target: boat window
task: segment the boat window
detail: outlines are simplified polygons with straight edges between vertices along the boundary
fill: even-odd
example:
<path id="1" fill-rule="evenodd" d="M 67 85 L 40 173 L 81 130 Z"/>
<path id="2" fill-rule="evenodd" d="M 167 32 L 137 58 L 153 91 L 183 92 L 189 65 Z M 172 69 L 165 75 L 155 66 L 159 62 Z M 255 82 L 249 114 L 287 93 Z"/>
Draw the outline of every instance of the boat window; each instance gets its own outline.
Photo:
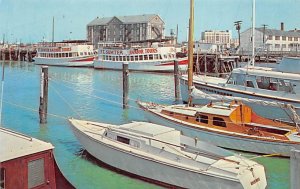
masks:
<path id="1" fill-rule="evenodd" d="M 5 168 L 1 168 L 0 171 L 0 189 L 5 189 L 5 185 L 6 175 Z"/>
<path id="2" fill-rule="evenodd" d="M 248 80 L 247 82 L 246 80 L 246 85 L 247 87 L 251 87 L 254 88 L 253 82 Z"/>
<path id="3" fill-rule="evenodd" d="M 232 73 L 227 81 L 227 84 L 233 84 L 234 86 L 236 78 L 236 74 L 234 73 Z"/>
<path id="4" fill-rule="evenodd" d="M 83 52 L 80 52 L 81 57 L 83 54 Z"/>
<path id="5" fill-rule="evenodd" d="M 115 56 L 112 56 L 112 61 L 115 61 L 116 60 Z"/>
<path id="6" fill-rule="evenodd" d="M 130 61 L 134 61 L 134 56 L 130 56 Z"/>
<path id="7" fill-rule="evenodd" d="M 226 127 L 226 123 L 225 123 L 224 119 L 217 117 L 213 117 L 213 125 L 217 126 Z"/>
<path id="8" fill-rule="evenodd" d="M 45 174 L 44 165 L 44 159 L 42 158 L 28 162 L 28 188 L 33 188 L 41 185 L 45 183 L 45 177 L 44 172 Z"/>
<path id="9" fill-rule="evenodd" d="M 84 52 L 85 55 L 87 55 L 87 52 Z"/>
<path id="10" fill-rule="evenodd" d="M 144 55 L 144 60 L 148 60 L 148 55 Z"/>
<path id="11" fill-rule="evenodd" d="M 149 54 L 149 60 L 153 60 L 153 54 Z"/>
<path id="12" fill-rule="evenodd" d="M 126 61 L 129 61 L 130 60 L 128 55 L 127 57 L 126 55 Z"/>
<path id="13" fill-rule="evenodd" d="M 143 55 L 139 55 L 139 60 L 143 60 Z"/>
<path id="14" fill-rule="evenodd" d="M 208 116 L 204 115 L 197 115 L 196 120 L 198 122 L 199 122 L 203 123 L 208 124 Z"/>
<path id="15" fill-rule="evenodd" d="M 154 58 L 155 60 L 158 59 L 158 54 L 154 54 Z"/>
<path id="16" fill-rule="evenodd" d="M 119 61 L 119 56 L 117 56 L 115 57 L 116 61 Z"/>
<path id="17" fill-rule="evenodd" d="M 245 80 L 245 75 L 241 74 L 237 74 L 236 77 L 236 81 L 235 79 L 236 85 L 240 85 L 244 86 Z"/>
<path id="18" fill-rule="evenodd" d="M 67 58 L 69 54 L 67 53 L 65 53 L 65 55 Z"/>
<path id="19" fill-rule="evenodd" d="M 159 55 L 159 59 L 162 59 L 162 57 L 163 56 Z"/>
<path id="20" fill-rule="evenodd" d="M 118 136 L 117 137 L 117 141 L 127 144 L 131 143 L 130 142 L 130 139 L 124 137 Z"/>
<path id="21" fill-rule="evenodd" d="M 135 56 L 135 61 L 138 61 L 138 55 Z"/>
<path id="22" fill-rule="evenodd" d="M 165 53 L 164 55 L 164 59 L 167 59 L 167 55 Z"/>
<path id="23" fill-rule="evenodd" d="M 72 53 L 69 53 L 69 57 L 72 57 Z"/>

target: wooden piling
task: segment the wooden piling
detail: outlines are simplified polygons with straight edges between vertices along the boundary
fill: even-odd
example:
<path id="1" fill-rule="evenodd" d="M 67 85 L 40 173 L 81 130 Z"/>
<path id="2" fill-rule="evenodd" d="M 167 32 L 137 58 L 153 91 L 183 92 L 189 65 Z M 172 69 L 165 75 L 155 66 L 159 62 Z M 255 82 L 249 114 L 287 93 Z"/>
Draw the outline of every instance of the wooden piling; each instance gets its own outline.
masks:
<path id="1" fill-rule="evenodd" d="M 40 119 L 40 123 L 43 124 L 47 123 L 47 113 L 48 95 L 48 66 L 42 66 L 41 69 L 41 80 L 40 87 L 41 85 L 40 98 L 39 115 Z"/>
<path id="2" fill-rule="evenodd" d="M 290 188 L 293 189 L 298 189 L 300 185 L 299 175 L 300 173 L 300 151 L 298 150 L 291 150 L 290 161 Z"/>
<path id="3" fill-rule="evenodd" d="M 178 66 L 179 62 L 180 61 L 176 60 L 174 62 L 174 76 L 175 92 L 175 101 L 179 101 L 180 100 L 180 96 L 179 81 L 180 83 L 179 78 L 179 70 Z"/>
<path id="4" fill-rule="evenodd" d="M 129 108 L 128 107 L 128 98 L 129 82 L 128 84 L 129 80 L 128 78 L 129 78 L 128 62 L 124 62 L 123 65 L 123 109 Z"/>

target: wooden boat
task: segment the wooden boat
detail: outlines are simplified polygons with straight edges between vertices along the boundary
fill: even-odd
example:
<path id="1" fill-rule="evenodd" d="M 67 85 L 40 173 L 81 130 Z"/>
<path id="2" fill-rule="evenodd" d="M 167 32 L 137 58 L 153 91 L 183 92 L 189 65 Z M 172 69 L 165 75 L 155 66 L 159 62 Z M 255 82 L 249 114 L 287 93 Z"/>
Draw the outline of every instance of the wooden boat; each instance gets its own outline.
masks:
<path id="1" fill-rule="evenodd" d="M 267 184 L 263 166 L 253 161 L 238 155 L 234 155 L 230 152 L 204 142 L 182 135 L 180 131 L 167 127 L 150 123 L 142 122 L 135 122 L 118 126 L 109 124 L 73 119 L 69 119 L 73 132 L 85 149 L 93 156 L 106 164 L 139 177 L 145 178 L 159 184 L 173 187 L 194 188 L 201 188 L 205 189 L 216 188 L 228 189 L 245 188 L 250 189 L 265 188 Z"/>
<path id="2" fill-rule="evenodd" d="M 57 189 L 55 188 L 73 189 L 75 188 L 63 175 L 60 171 L 56 163 L 53 153 L 54 148 L 52 144 L 48 143 L 42 141 L 11 130 L 0 127 L 0 142 L 1 146 L 0 151 L 0 189 L 21 188 Z"/>
<path id="3" fill-rule="evenodd" d="M 143 109 L 147 119 L 151 122 L 164 125 L 183 131 L 184 134 L 192 137 L 196 137 L 204 141 L 209 142 L 218 146 L 231 149 L 266 154 L 276 154 L 282 156 L 290 156 L 291 149 L 296 149 L 300 150 L 300 134 L 297 128 L 275 121 L 261 117 L 254 112 L 250 107 L 244 104 L 234 102 L 229 104 L 221 102 L 217 103 L 213 103 L 203 106 L 190 107 L 186 105 L 171 105 L 167 106 L 150 103 L 138 102 L 139 106 Z"/>

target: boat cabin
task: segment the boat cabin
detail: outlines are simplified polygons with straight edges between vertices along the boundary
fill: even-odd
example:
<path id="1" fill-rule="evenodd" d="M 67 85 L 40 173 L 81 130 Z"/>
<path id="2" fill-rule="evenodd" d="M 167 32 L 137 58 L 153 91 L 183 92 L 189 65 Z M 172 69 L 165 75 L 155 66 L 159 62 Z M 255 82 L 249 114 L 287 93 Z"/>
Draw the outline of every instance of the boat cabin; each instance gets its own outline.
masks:
<path id="1" fill-rule="evenodd" d="M 273 71 L 269 68 L 239 68 L 233 70 L 228 80 L 227 81 L 226 85 L 230 85 L 246 87 L 249 88 L 266 90 L 273 91 L 280 91 L 286 93 L 293 94 L 297 94 L 298 88 L 300 88 L 300 76 L 295 74 L 285 73 Z"/>

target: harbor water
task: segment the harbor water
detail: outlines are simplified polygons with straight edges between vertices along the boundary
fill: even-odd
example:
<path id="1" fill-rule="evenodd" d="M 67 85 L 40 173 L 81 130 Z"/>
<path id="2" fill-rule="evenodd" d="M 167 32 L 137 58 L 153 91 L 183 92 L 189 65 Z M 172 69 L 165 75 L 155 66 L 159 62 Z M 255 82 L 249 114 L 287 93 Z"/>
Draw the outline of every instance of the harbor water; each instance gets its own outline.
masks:
<path id="1" fill-rule="evenodd" d="M 4 90 L 2 118 L 2 126 L 51 143 L 55 146 L 54 154 L 57 162 L 61 170 L 68 180 L 78 189 L 109 188 L 160 188 L 159 186 L 128 177 L 113 171 L 109 170 L 87 157 L 82 151 L 82 147 L 73 134 L 67 119 L 71 117 L 115 124 L 127 123 L 133 121 L 145 121 L 143 114 L 136 105 L 135 100 L 151 101 L 157 103 L 170 104 L 174 103 L 174 79 L 172 74 L 129 73 L 129 109 L 122 109 L 122 72 L 102 70 L 96 70 L 88 68 L 49 67 L 48 123 L 44 124 L 40 124 L 38 110 L 39 106 L 40 84 L 40 66 L 25 62 L 5 62 L 5 71 Z M 263 157 L 253 154 L 245 154 L 265 166 L 268 184 L 268 189 L 288 189 L 290 185 L 290 178 L 289 159 L 285 158 L 271 157 Z"/>

